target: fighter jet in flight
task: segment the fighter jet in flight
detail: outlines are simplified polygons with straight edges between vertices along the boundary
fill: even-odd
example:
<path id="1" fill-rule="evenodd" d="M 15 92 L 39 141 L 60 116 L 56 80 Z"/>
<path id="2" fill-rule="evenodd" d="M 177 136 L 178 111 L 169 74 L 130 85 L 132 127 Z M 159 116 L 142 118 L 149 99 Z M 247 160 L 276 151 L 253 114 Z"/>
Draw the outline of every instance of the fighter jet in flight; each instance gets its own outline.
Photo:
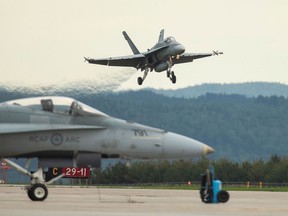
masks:
<path id="1" fill-rule="evenodd" d="M 48 181 L 45 180 L 43 169 L 51 167 L 100 167 L 102 157 L 103 158 L 146 159 L 175 159 L 190 158 L 205 155 L 215 151 L 207 145 L 193 139 L 177 134 L 163 130 L 127 121 L 115 118 L 73 99 L 64 97 L 36 97 L 16 100 L 0 103 L 0 158 L 21 173 L 30 176 L 31 180 L 31 184 L 26 188 L 29 198 L 34 201 L 41 201 L 45 200 L 48 194 L 47 185 L 62 177 L 63 174 Z M 38 158 L 39 169 L 35 172 L 30 172 L 27 167 L 22 167 L 14 162 L 6 158 Z"/>
<path id="2" fill-rule="evenodd" d="M 211 53 L 185 53 L 185 48 L 183 45 L 176 41 L 174 37 L 168 37 L 164 40 L 164 28 L 160 33 L 158 41 L 153 47 L 146 52 L 140 52 L 125 31 L 123 31 L 124 38 L 126 39 L 134 55 L 123 56 L 119 57 L 100 58 L 98 59 L 88 58 L 84 57 L 86 62 L 87 61 L 92 64 L 97 64 L 111 66 L 116 66 L 133 67 L 145 72 L 143 77 L 138 77 L 138 84 L 141 85 L 147 76 L 149 71 L 153 71 L 160 72 L 167 71 L 167 77 L 173 82 L 171 83 L 176 83 L 176 77 L 175 72 L 170 70 L 174 64 L 178 64 L 182 63 L 191 62 L 196 59 L 217 55 L 223 54 L 223 52 L 214 51 Z"/>

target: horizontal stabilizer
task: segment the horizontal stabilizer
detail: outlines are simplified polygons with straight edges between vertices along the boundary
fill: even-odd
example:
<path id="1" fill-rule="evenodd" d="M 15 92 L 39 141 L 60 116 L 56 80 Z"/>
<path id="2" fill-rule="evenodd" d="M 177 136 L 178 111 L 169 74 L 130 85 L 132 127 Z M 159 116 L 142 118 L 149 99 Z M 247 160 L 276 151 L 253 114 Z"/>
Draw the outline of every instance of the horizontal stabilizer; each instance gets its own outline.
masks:
<path id="1" fill-rule="evenodd" d="M 55 131 L 78 130 L 102 130 L 107 128 L 100 126 L 93 126 L 77 125 L 73 125 L 53 124 L 1 124 L 0 127 L 0 135 L 3 134 L 10 134 L 23 133 L 36 132 Z"/>

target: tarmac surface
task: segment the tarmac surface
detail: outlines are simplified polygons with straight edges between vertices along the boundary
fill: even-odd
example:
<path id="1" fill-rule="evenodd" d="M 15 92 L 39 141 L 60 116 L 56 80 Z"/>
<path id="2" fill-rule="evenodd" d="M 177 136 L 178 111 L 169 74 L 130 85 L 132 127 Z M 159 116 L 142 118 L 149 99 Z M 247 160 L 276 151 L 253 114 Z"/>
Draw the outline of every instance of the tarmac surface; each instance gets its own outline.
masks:
<path id="1" fill-rule="evenodd" d="M 96 215 L 111 216 L 117 215 L 126 216 L 163 215 L 167 216 L 174 215 L 180 216 L 187 215 L 199 215 L 203 216 L 210 215 L 243 215 L 247 216 L 256 215 L 284 215 L 288 215 L 288 192 L 258 192 L 230 191 L 230 200 L 224 204 L 206 204 L 201 202 L 199 195 L 199 191 L 183 190 L 163 190 L 141 189 L 109 189 L 105 188 L 55 187 L 48 187 L 49 193 L 47 200 L 40 202 L 34 202 L 29 199 L 25 191 L 21 190 L 21 186 L 8 186 L 0 185 L 0 216 L 13 216 L 17 215 L 24 216 L 28 215 L 35 216 L 55 216 L 59 215 L 64 216 L 89 216 Z"/>

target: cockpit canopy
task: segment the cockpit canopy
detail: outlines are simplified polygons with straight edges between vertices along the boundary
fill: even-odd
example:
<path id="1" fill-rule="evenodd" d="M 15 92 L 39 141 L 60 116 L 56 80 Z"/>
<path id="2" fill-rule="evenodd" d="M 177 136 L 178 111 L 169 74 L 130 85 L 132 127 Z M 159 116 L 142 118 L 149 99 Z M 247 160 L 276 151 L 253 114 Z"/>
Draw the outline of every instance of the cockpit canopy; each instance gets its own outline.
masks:
<path id="1" fill-rule="evenodd" d="M 68 97 L 57 97 L 53 96 L 51 97 L 40 97 L 21 99 L 5 102 L 9 105 L 13 105 L 26 107 L 35 110 L 50 112 L 59 114 L 70 115 L 77 116 L 75 115 L 86 116 L 107 116 L 106 114 L 87 105 Z"/>
<path id="2" fill-rule="evenodd" d="M 170 36 L 171 37 L 167 37 L 164 41 L 167 43 L 175 42 L 176 41 L 175 38 Z"/>

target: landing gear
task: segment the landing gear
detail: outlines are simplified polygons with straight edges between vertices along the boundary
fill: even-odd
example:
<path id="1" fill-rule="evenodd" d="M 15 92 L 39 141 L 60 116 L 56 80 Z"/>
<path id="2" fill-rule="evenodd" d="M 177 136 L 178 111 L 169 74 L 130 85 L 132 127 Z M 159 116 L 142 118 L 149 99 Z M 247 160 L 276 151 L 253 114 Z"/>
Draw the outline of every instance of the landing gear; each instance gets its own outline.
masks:
<path id="1" fill-rule="evenodd" d="M 174 65 L 172 59 L 172 57 L 169 57 L 167 61 L 168 65 L 167 74 L 167 76 L 172 82 L 174 85 L 176 82 L 176 77 L 173 70 L 172 72 L 171 69 L 173 65 Z"/>
<path id="2" fill-rule="evenodd" d="M 43 184 L 35 184 L 30 186 L 29 186 L 26 188 L 28 197 L 33 201 L 43 201 L 47 198 L 48 194 L 48 192 L 47 187 Z"/>
<path id="3" fill-rule="evenodd" d="M 170 78 L 170 79 L 174 85 L 176 82 L 176 77 L 173 70 L 172 72 L 169 70 L 167 70 L 167 77 Z"/>
<path id="4" fill-rule="evenodd" d="M 172 65 L 173 67 L 173 63 L 171 59 L 170 57 L 170 61 L 168 61 L 167 77 L 171 80 L 174 85 L 176 82 L 176 77 L 173 70 L 172 72 L 171 69 Z M 153 68 L 151 68 L 147 66 L 146 65 L 145 69 L 141 68 L 142 72 L 144 69 L 144 73 L 143 77 L 138 77 L 137 80 L 138 85 L 142 85 L 148 74 L 150 68 L 150 71 L 153 71 Z M 162 72 L 163 70 L 154 70 L 157 72 Z M 167 69 L 163 69 L 165 70 Z"/>
<path id="5" fill-rule="evenodd" d="M 47 182 L 45 181 L 44 176 L 44 172 L 42 168 L 39 168 L 36 172 L 32 173 L 27 170 L 14 162 L 8 159 L 4 158 L 1 159 L 4 161 L 19 172 L 30 177 L 31 179 L 31 184 L 25 188 L 27 192 L 28 197 L 33 201 L 43 201 L 47 198 L 48 194 L 48 190 L 46 185 L 48 185 L 59 179 L 63 177 L 64 174 L 58 176 L 54 178 Z"/>
<path id="6" fill-rule="evenodd" d="M 144 80 L 140 77 L 139 76 L 137 80 L 138 84 L 138 85 L 142 85 L 143 81 Z"/>
<path id="7" fill-rule="evenodd" d="M 138 76 L 138 80 L 137 78 L 138 85 L 142 85 L 142 84 L 146 78 L 148 74 L 149 70 L 149 67 L 146 67 L 145 69 L 143 78 L 139 77 Z"/>
<path id="8" fill-rule="evenodd" d="M 170 78 L 173 84 L 177 83 L 176 82 L 176 75 L 175 77 L 174 72 L 172 72 L 172 74 L 171 78 Z"/>

